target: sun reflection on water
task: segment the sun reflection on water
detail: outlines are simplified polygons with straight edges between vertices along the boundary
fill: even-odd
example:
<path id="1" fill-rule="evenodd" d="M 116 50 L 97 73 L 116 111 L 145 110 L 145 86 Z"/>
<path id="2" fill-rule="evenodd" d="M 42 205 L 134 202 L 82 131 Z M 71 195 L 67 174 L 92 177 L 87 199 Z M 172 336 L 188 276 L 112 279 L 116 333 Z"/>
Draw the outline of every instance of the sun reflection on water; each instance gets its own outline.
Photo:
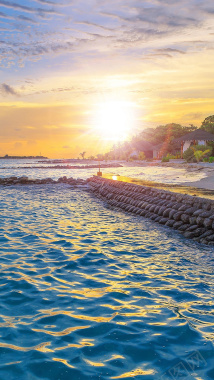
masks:
<path id="1" fill-rule="evenodd" d="M 192 241 L 187 242 L 175 232 L 138 217 L 105 208 L 101 201 L 91 198 L 89 194 L 64 188 L 59 191 L 47 193 L 47 188 L 31 189 L 31 191 L 21 188 L 15 192 L 10 188 L 0 190 L 0 198 L 3 218 L 0 230 L 1 256 L 0 298 L 1 302 L 0 327 L 1 341 L 0 346 L 2 378 L 16 378 L 16 373 L 20 373 L 20 380 L 24 380 L 29 373 L 36 378 L 45 378 L 52 380 L 55 375 L 64 379 L 75 378 L 83 379 L 99 375 L 103 380 L 139 377 L 148 377 L 160 378 L 165 369 L 170 367 L 177 359 L 184 360 L 186 351 L 191 353 L 192 348 L 200 350 L 207 363 L 202 372 L 208 377 L 208 372 L 212 370 L 212 353 L 207 342 L 213 340 L 213 315 L 214 311 L 213 288 L 213 252 L 209 247 L 202 248 Z M 10 208 L 14 201 L 16 205 L 16 217 L 11 215 Z M 19 231 L 18 218 L 22 220 L 23 233 Z M 36 215 L 32 217 L 32 208 Z M 30 230 L 34 230 L 34 234 L 30 235 Z"/>

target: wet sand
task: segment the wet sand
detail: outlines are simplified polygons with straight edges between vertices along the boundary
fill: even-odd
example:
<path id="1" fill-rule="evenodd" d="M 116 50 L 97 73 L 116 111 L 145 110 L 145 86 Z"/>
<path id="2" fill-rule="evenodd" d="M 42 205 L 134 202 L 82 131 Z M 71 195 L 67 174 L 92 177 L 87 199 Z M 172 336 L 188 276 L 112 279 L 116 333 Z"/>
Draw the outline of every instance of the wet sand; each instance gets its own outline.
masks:
<path id="1" fill-rule="evenodd" d="M 146 167 L 151 166 L 175 168 L 175 176 L 176 174 L 176 169 L 184 169 L 188 171 L 194 180 L 194 174 L 196 175 L 200 172 L 205 176 L 199 180 L 186 181 L 185 183 L 175 184 L 168 184 L 152 181 L 146 181 L 142 179 L 122 177 L 120 180 L 125 180 L 140 184 L 145 185 L 164 188 L 168 190 L 175 191 L 183 193 L 185 192 L 191 195 L 203 196 L 203 197 L 207 196 L 212 199 L 214 199 L 214 163 L 187 163 L 181 160 L 175 160 L 174 162 L 162 163 L 161 161 L 151 162 L 139 162 L 141 161 L 122 163 L 121 161 L 117 161 L 124 165 L 131 167 L 140 167 L 138 166 Z"/>

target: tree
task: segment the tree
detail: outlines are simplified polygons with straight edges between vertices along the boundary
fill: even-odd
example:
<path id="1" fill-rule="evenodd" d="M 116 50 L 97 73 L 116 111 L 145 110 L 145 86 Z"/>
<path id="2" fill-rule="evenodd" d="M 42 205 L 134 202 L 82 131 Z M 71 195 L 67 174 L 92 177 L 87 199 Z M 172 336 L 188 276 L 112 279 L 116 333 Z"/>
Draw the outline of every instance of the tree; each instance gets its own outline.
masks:
<path id="1" fill-rule="evenodd" d="M 194 155 L 196 159 L 197 162 L 202 161 L 202 158 L 208 154 L 210 154 L 211 149 L 210 151 L 210 149 L 206 149 L 205 151 L 195 149 L 193 146 L 192 148 L 194 152 Z"/>
<path id="2" fill-rule="evenodd" d="M 138 159 L 143 161 L 143 159 L 144 161 L 146 157 L 144 152 L 139 152 Z"/>
<path id="3" fill-rule="evenodd" d="M 200 128 L 210 133 L 214 134 L 214 115 L 212 115 L 206 118 L 205 119 L 202 123 L 201 127 Z M 207 145 L 212 149 L 212 153 L 214 156 L 214 142 L 208 142 L 208 144 Z"/>
<path id="4" fill-rule="evenodd" d="M 208 146 L 200 145 L 196 145 L 194 146 L 190 146 L 184 153 L 184 159 L 188 162 L 197 162 L 202 161 L 203 158 L 209 158 L 209 157 L 211 153 L 211 148 L 206 147 Z"/>
<path id="5" fill-rule="evenodd" d="M 104 155 L 102 154 L 97 154 L 96 158 L 97 156 L 97 160 L 102 161 L 104 160 Z"/>
<path id="6" fill-rule="evenodd" d="M 81 155 L 83 160 L 84 159 L 86 152 L 85 151 L 81 153 L 80 152 L 80 157 Z"/>
<path id="7" fill-rule="evenodd" d="M 154 145 L 158 145 L 161 143 L 168 142 L 166 141 L 171 142 L 173 139 L 178 138 L 184 135 L 197 129 L 197 127 L 193 125 L 188 126 L 182 126 L 179 124 L 173 123 L 169 123 L 171 124 L 161 125 L 153 129 L 154 128 L 148 128 L 141 132 L 141 139 L 145 140 L 153 144 Z"/>
<path id="8" fill-rule="evenodd" d="M 142 142 L 149 142 L 153 146 L 161 144 L 165 156 L 167 153 L 180 154 L 180 142 L 173 141 L 174 139 L 179 138 L 184 135 L 197 129 L 197 127 L 192 124 L 188 126 L 183 126 L 179 124 L 173 123 L 158 126 L 155 128 L 147 128 L 138 134 L 132 137 L 129 141 L 121 142 L 114 144 L 112 148 L 109 152 L 105 154 L 105 158 L 111 159 L 121 159 L 128 158 L 132 152 L 137 150 L 138 153 L 144 149 L 146 157 L 150 157 L 150 153 L 145 150 L 142 146 Z"/>
<path id="9" fill-rule="evenodd" d="M 205 119 L 202 123 L 202 124 L 200 128 L 207 131 L 207 132 L 212 133 L 214 134 L 214 115 L 212 115 L 206 118 Z"/>

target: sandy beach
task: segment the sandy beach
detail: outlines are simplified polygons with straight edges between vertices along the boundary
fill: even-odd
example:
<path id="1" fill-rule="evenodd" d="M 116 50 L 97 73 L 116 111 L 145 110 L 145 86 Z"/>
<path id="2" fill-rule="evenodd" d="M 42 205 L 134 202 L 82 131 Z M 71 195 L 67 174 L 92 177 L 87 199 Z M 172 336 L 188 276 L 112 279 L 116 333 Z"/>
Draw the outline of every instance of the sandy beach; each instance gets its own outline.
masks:
<path id="1" fill-rule="evenodd" d="M 186 182 L 185 185 L 188 186 L 195 187 L 201 189 L 213 190 L 214 192 L 214 163 L 210 164 L 211 163 L 201 163 L 197 164 L 183 163 L 180 164 L 172 163 L 167 164 L 171 167 L 174 167 L 185 168 L 189 173 L 196 174 L 200 171 L 200 173 L 203 173 L 205 177 L 199 180 Z M 161 164 L 162 167 L 165 164 Z"/>
<path id="2" fill-rule="evenodd" d="M 130 162 L 120 161 L 116 161 L 126 167 L 142 167 L 150 168 L 148 167 L 155 168 L 153 167 L 162 168 L 169 168 L 174 169 L 174 175 L 176 178 L 176 172 L 183 168 L 187 173 L 187 177 L 189 175 L 189 182 L 187 179 L 185 182 L 185 186 L 196 187 L 194 188 L 209 190 L 214 190 L 214 163 L 187 163 L 182 160 L 170 160 L 170 162 L 164 163 L 160 161 L 145 162 L 139 161 Z M 177 180 L 177 184 L 184 185 L 184 181 L 178 182 Z M 200 175 L 202 178 L 198 179 L 197 177 Z"/>

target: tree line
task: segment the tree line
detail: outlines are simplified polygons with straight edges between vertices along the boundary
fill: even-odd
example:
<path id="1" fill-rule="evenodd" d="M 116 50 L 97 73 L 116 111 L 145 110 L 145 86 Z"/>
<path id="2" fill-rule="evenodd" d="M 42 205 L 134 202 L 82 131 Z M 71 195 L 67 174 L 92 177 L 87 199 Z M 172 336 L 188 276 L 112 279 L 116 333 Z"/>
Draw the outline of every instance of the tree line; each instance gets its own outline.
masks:
<path id="1" fill-rule="evenodd" d="M 150 154 L 147 152 L 141 151 L 140 146 L 143 146 L 143 142 L 149 142 L 153 147 L 161 144 L 165 144 L 165 154 L 180 154 L 180 143 L 172 140 L 174 140 L 181 137 L 188 133 L 195 131 L 198 127 L 192 124 L 188 126 L 183 126 L 179 124 L 173 123 L 158 126 L 155 128 L 147 128 L 142 131 L 134 136 L 131 137 L 129 141 L 119 142 L 113 145 L 111 150 L 103 154 L 97 154 L 96 156 L 92 156 L 88 157 L 89 159 L 108 160 L 128 160 L 133 151 L 138 150 L 138 159 L 143 159 Z M 200 127 L 200 128 L 210 133 L 214 133 L 214 115 L 205 118 Z M 214 145 L 213 141 L 208 143 L 214 154 Z"/>

